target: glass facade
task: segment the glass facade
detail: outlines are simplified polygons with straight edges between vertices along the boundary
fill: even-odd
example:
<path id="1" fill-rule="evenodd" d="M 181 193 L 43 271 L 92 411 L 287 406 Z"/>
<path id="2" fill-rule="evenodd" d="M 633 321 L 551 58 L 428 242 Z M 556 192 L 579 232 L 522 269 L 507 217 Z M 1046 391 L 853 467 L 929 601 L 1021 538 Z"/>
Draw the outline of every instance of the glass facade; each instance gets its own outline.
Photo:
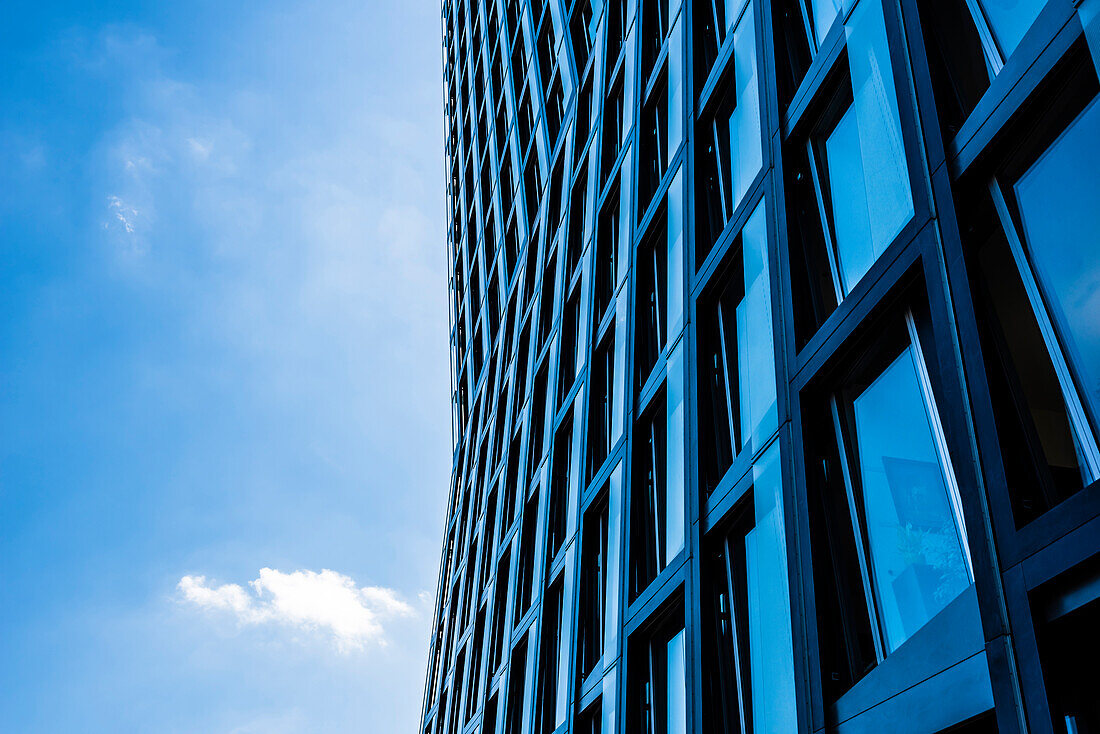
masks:
<path id="1" fill-rule="evenodd" d="M 1097 0 L 443 0 L 442 11 L 454 460 L 424 695 L 422 734 L 953 732 L 1100 733 L 1100 667 L 1092 663 L 1100 620 L 1100 99 Z"/>

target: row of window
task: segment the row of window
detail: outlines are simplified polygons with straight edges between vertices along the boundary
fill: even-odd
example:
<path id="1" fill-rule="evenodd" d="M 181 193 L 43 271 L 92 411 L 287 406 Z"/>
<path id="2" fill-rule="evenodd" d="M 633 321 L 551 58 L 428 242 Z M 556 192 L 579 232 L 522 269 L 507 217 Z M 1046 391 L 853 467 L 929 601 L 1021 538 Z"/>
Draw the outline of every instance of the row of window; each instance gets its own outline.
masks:
<path id="1" fill-rule="evenodd" d="M 483 732 L 557 732 L 569 722 L 573 731 L 687 732 L 693 691 L 701 692 L 706 731 L 794 731 L 799 727 L 781 445 L 792 442 L 794 483 L 806 506 L 800 593 L 827 726 L 854 714 L 866 678 L 880 687 L 944 626 L 978 624 L 977 580 L 992 567 L 974 534 L 988 531 L 974 516 L 984 476 L 998 533 L 1001 496 L 1010 526 L 1030 539 L 1088 497 L 1100 475 L 1100 302 L 1100 218 L 1100 90 L 1089 1 L 1071 22 L 1085 29 L 978 155 L 969 153 L 1000 85 L 1023 75 L 1014 67 L 1054 3 L 972 0 L 910 8 L 890 0 L 755 2 L 547 2 L 532 8 L 517 0 L 505 9 L 515 46 L 489 42 L 490 88 L 509 74 L 520 110 L 497 98 L 496 151 L 471 152 L 467 120 L 492 106 L 481 78 L 481 13 L 496 39 L 497 3 L 445 3 L 451 152 L 454 271 L 456 462 L 425 706 L 432 734 L 458 732 L 480 712 Z M 1046 587 L 1033 593 L 1049 712 L 1066 734 L 1098 726 L 1088 682 L 1067 669 L 1075 641 L 1094 639 L 1095 601 L 1071 603 Z M 969 391 L 958 372 L 950 308 L 973 309 L 976 340 L 966 374 L 993 420 L 979 438 L 983 476 L 976 474 L 967 424 L 985 409 L 961 410 Z M 758 37 L 773 39 L 779 120 L 765 120 Z M 991 731 L 992 683 L 978 676 L 970 731 Z M 793 396 L 782 410 L 776 385 L 776 354 L 784 354 Z M 930 118 L 912 80 L 924 73 L 935 91 Z M 465 16 L 472 17 L 475 72 L 466 77 Z M 951 237 L 957 238 L 962 263 L 937 268 Z M 947 202 L 932 203 L 939 169 L 950 179 Z M 776 318 L 774 281 L 790 299 L 790 313 Z M 944 651 L 930 676 L 970 658 Z M 1095 565 L 1084 564 L 1077 587 L 1092 588 Z M 771 162 L 765 129 L 774 130 L 780 166 Z M 498 247 L 496 211 L 509 222 Z M 464 177 L 458 176 L 459 146 L 468 155 Z M 925 149 L 941 138 L 945 161 Z M 919 43 L 928 58 L 898 52 Z M 468 87 L 469 114 L 457 112 Z"/>

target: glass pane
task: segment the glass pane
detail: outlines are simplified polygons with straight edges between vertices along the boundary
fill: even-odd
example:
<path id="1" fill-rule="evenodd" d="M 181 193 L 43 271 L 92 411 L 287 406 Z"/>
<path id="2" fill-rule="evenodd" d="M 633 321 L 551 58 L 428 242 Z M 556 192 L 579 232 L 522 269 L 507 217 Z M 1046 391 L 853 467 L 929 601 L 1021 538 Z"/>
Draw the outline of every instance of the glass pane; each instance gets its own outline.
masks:
<path id="1" fill-rule="evenodd" d="M 969 574 L 914 361 L 912 349 L 905 350 L 854 402 L 855 428 L 872 583 L 883 626 L 887 652 L 893 651 L 969 586 Z"/>
<path id="2" fill-rule="evenodd" d="M 753 729 L 754 734 L 782 734 L 797 731 L 792 632 L 783 510 L 779 445 L 777 441 L 753 468 L 754 480 L 753 492 L 757 524 L 745 537 L 748 602 L 749 642 Z"/>
<path id="3" fill-rule="evenodd" d="M 836 18 L 841 8 L 841 4 L 840 0 L 812 0 L 812 8 L 814 31 L 816 37 L 817 45 L 819 45 L 824 41 Z"/>
<path id="4" fill-rule="evenodd" d="M 1002 53 L 1006 58 L 1011 55 L 1046 3 L 1046 0 L 980 0 L 980 3 Z"/>
<path id="5" fill-rule="evenodd" d="M 760 203 L 742 231 L 742 252 L 744 272 L 745 294 L 736 309 L 736 332 L 738 339 L 738 355 L 737 359 L 741 436 L 748 440 L 753 452 L 777 429 L 776 391 L 770 286 L 768 264 L 767 231 L 763 203 Z"/>
<path id="6" fill-rule="evenodd" d="M 667 170 L 683 139 L 683 42 L 682 28 L 678 17 L 668 40 L 667 69 L 667 95 L 668 107 L 667 142 L 662 170 Z"/>
<path id="7" fill-rule="evenodd" d="M 685 201 L 683 168 L 679 168 L 669 186 L 666 201 L 667 232 L 668 240 L 667 271 L 668 276 L 667 303 L 667 330 L 669 343 L 676 341 L 683 329 L 684 307 L 684 211 Z"/>
<path id="8" fill-rule="evenodd" d="M 913 215 L 913 205 L 895 86 L 881 0 L 864 0 L 853 11 L 845 27 L 853 96 L 853 103 L 826 142 L 838 256 L 841 262 L 845 292 L 850 291 Z"/>
<path id="9" fill-rule="evenodd" d="M 845 292 L 850 291 L 871 266 L 876 257 L 871 240 L 866 187 L 859 152 L 859 135 L 853 110 L 849 107 L 825 142 L 836 245 Z"/>
<path id="10" fill-rule="evenodd" d="M 608 496 L 608 523 L 606 580 L 603 640 L 604 660 L 613 660 L 618 643 L 619 626 L 619 603 L 621 582 L 620 561 L 621 536 L 624 522 L 622 509 L 624 501 L 623 467 L 620 463 L 611 474 Z"/>
<path id="11" fill-rule="evenodd" d="M 684 460 L 685 444 L 684 354 L 682 339 L 668 356 L 666 385 L 667 405 L 667 425 L 666 490 L 665 556 L 662 567 L 672 561 L 684 546 L 685 534 L 685 483 Z"/>
<path id="12" fill-rule="evenodd" d="M 1095 98 L 1015 185 L 1028 252 L 1071 362 L 1075 366 L 1084 401 L 1091 405 L 1094 416 L 1100 413 L 1100 207 L 1096 206 L 1100 198 L 1100 100 Z"/>
<path id="13" fill-rule="evenodd" d="M 750 2 L 734 33 L 734 98 L 736 102 L 729 120 L 732 205 L 727 217 L 731 216 L 762 166 L 762 145 L 760 123 L 759 85 L 757 80 L 754 7 Z"/>
<path id="14" fill-rule="evenodd" d="M 1078 12 L 1090 50 L 1093 62 L 1098 74 L 1100 74 L 1100 0 L 1085 0 L 1078 6 Z"/>
<path id="15" fill-rule="evenodd" d="M 680 630 L 667 644 L 667 716 L 665 734 L 687 734 L 687 713 L 685 667 L 685 646 L 684 631 Z"/>

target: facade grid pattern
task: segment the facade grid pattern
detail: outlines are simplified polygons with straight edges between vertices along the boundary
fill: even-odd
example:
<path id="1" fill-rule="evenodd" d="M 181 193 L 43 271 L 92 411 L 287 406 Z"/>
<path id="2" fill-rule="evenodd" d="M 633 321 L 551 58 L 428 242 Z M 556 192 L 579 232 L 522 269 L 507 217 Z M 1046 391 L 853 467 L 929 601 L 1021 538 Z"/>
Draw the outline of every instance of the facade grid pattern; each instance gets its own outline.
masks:
<path id="1" fill-rule="evenodd" d="M 423 734 L 938 732 L 1100 734 L 1100 0 L 444 0 L 442 10 L 454 456 L 421 723 Z"/>

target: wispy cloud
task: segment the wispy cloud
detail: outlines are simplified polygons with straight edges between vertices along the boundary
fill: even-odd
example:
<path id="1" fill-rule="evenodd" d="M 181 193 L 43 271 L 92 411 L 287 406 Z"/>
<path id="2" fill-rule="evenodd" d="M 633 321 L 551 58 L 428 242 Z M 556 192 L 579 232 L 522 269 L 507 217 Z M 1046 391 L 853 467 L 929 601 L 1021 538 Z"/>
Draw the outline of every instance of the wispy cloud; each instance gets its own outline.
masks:
<path id="1" fill-rule="evenodd" d="M 248 625 L 277 624 L 320 632 L 331 637 L 341 652 L 363 649 L 369 643 L 386 644 L 385 631 L 382 623 L 389 618 L 415 616 L 413 607 L 401 600 L 395 590 L 374 586 L 359 587 L 350 577 L 328 569 L 318 572 L 303 570 L 286 573 L 270 568 L 262 568 L 257 579 L 248 582 L 249 590 L 238 584 L 213 585 L 202 575 L 184 575 L 176 586 L 183 600 L 206 611 L 231 613 L 239 623 Z"/>

